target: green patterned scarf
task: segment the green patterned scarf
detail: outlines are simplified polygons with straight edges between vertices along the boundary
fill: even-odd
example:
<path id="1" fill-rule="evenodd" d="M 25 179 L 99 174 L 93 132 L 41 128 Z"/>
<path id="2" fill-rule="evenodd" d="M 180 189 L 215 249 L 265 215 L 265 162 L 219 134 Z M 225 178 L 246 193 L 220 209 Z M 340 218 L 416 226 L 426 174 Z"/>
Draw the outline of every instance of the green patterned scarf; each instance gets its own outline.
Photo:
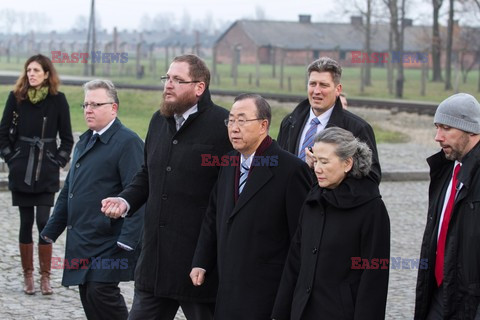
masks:
<path id="1" fill-rule="evenodd" d="M 42 87 L 38 90 L 34 88 L 29 88 L 27 92 L 29 100 L 34 104 L 36 104 L 39 102 L 44 100 L 48 94 L 49 88 L 47 87 Z"/>

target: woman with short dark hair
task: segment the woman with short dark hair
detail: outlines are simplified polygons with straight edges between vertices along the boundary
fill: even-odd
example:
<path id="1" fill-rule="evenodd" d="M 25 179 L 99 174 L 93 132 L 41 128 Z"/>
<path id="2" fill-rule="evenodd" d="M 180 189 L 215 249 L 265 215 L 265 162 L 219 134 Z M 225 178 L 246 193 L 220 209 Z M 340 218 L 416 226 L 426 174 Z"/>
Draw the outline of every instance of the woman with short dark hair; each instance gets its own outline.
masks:
<path id="1" fill-rule="evenodd" d="M 58 91 L 59 77 L 50 59 L 40 54 L 31 57 L 25 62 L 24 69 L 13 90 L 8 97 L 0 125 L 0 154 L 7 164 L 9 169 L 9 188 L 12 193 L 12 204 L 19 207 L 20 220 L 19 244 L 24 278 L 24 293 L 29 294 L 35 294 L 33 275 L 33 247 L 32 230 L 35 218 L 35 206 L 37 227 L 40 234 L 47 222 L 54 199 L 55 194 L 59 189 L 59 170 L 66 165 L 70 158 L 73 142 L 69 110 L 69 106 L 64 94 Z M 39 237 L 38 251 L 41 277 L 40 286 L 42 294 L 52 294 L 50 283 L 50 277 L 52 246 Z M 59 147 L 57 143 L 57 133 L 60 139 Z"/>
<path id="2" fill-rule="evenodd" d="M 388 214 L 379 192 L 378 185 L 367 177 L 372 161 L 372 153 L 366 144 L 357 140 L 349 131 L 339 128 L 330 128 L 321 132 L 316 136 L 313 148 L 315 173 L 317 178 L 317 184 L 308 195 L 303 207 L 298 229 L 292 241 L 273 311 L 272 317 L 277 320 L 296 319 L 310 320 L 325 319 L 384 319 L 388 285 L 390 245 L 390 226 Z"/>

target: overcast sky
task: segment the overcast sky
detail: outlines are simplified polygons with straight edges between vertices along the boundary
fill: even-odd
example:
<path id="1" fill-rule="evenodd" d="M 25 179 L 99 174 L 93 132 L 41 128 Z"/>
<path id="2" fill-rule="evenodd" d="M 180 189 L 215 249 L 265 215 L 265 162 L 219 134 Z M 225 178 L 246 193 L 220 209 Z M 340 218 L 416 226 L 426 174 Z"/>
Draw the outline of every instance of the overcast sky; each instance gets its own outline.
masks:
<path id="1" fill-rule="evenodd" d="M 101 27 L 111 31 L 115 25 L 121 30 L 126 29 L 139 29 L 146 17 L 154 18 L 158 14 L 171 16 L 174 24 L 180 25 L 185 16 L 189 17 L 192 23 L 203 21 L 210 19 L 214 21 L 214 26 L 218 27 L 242 18 L 256 19 L 261 15 L 267 19 L 274 20 L 296 21 L 299 14 L 311 14 L 313 22 L 330 21 L 348 22 L 350 14 L 344 11 L 353 8 L 354 0 L 202 0 L 176 0 L 172 1 L 152 0 L 95 0 L 96 13 L 100 18 Z M 53 0 L 2 0 L 2 5 L 0 13 L 10 9 L 18 13 L 24 13 L 25 17 L 24 21 L 30 21 L 30 23 L 24 23 L 23 28 L 36 29 L 40 31 L 56 30 L 58 32 L 66 31 L 79 24 L 79 17 L 89 18 L 90 0 L 63 1 Z M 416 19 L 415 24 L 430 24 L 431 1 L 423 0 L 409 0 L 410 4 L 408 17 Z M 2 15 L 0 23 L 0 32 L 5 31 L 5 26 L 13 28 L 12 32 L 21 32 L 21 23 L 17 20 L 13 26 L 6 25 L 6 22 Z M 34 22 L 31 17 L 32 13 L 36 17 L 45 17 L 47 21 Z M 447 8 L 448 1 L 444 3 L 443 9 Z M 361 0 L 355 0 L 359 3 L 366 2 Z M 383 16 L 387 17 L 386 11 Z"/>

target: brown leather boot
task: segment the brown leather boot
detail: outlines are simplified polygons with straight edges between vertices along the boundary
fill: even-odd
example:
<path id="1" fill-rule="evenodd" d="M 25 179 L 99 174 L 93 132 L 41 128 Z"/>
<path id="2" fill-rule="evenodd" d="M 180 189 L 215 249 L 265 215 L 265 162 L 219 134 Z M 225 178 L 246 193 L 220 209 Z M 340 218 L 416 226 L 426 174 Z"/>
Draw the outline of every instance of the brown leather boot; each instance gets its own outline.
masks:
<path id="1" fill-rule="evenodd" d="M 33 276 L 33 242 L 29 244 L 25 244 L 21 243 L 19 245 L 22 265 L 24 278 L 24 293 L 32 296 L 35 292 Z"/>
<path id="2" fill-rule="evenodd" d="M 47 244 L 43 245 L 39 244 L 38 247 L 40 270 L 41 277 L 40 280 L 40 288 L 43 295 L 52 295 L 53 291 L 50 284 L 51 262 L 52 256 L 52 244 Z"/>

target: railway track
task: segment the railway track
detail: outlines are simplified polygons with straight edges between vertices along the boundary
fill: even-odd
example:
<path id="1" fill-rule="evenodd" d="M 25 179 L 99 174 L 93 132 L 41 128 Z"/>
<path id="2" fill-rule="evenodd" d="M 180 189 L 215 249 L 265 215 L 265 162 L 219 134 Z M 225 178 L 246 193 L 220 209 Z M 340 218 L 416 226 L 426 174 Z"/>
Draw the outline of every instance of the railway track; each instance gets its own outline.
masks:
<path id="1" fill-rule="evenodd" d="M 438 104 L 416 101 L 394 100 L 389 99 L 389 100 L 361 98 L 348 98 L 349 106 L 370 108 L 385 109 L 391 110 L 393 113 L 402 112 L 424 114 L 433 116 Z M 275 100 L 281 102 L 288 102 L 297 103 L 305 99 L 306 95 L 296 95 L 272 93 L 263 93 L 259 92 L 263 97 L 269 100 Z M 131 89 L 155 91 L 163 90 L 163 86 L 153 85 L 142 85 L 119 83 L 115 85 L 120 89 Z M 62 84 L 67 85 L 80 86 L 92 78 L 68 76 L 61 76 Z M 14 72 L 7 72 L 3 75 L 0 71 L 0 84 L 5 85 L 14 85 L 18 77 Z M 229 96 L 236 96 L 243 91 L 238 91 L 211 89 L 212 95 Z"/>

